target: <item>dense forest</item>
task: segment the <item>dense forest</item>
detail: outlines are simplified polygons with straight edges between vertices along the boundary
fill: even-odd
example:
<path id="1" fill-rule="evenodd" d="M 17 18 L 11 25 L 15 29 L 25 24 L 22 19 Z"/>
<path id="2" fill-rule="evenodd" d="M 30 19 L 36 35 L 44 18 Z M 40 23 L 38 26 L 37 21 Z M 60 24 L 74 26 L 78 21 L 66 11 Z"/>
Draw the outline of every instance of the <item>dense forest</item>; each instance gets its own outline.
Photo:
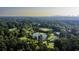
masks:
<path id="1" fill-rule="evenodd" d="M 68 16 L 50 16 L 46 17 L 48 16 L 42 17 L 33 17 L 29 16 L 31 17 L 20 16 L 12 17 L 7 17 L 9 16 L 6 17 L 2 16 L 4 17 L 0 17 L 0 51 L 78 51 L 79 49 L 79 17 L 72 16 L 74 17 Z"/>

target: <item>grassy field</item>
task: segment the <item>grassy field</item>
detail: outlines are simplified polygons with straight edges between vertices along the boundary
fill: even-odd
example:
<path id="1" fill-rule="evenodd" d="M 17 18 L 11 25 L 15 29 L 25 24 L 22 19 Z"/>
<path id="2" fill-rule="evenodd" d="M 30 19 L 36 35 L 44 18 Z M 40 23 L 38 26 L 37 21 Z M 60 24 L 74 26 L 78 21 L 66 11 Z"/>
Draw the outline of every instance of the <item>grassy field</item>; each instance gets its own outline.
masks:
<path id="1" fill-rule="evenodd" d="M 9 31 L 14 31 L 18 29 L 16 28 L 11 28 L 13 29 L 9 29 Z"/>
<path id="2" fill-rule="evenodd" d="M 50 40 L 51 41 L 56 39 L 58 37 L 56 36 L 52 33 L 53 34 L 49 34 L 48 40 Z"/>
<path id="3" fill-rule="evenodd" d="M 53 29 L 45 28 L 39 28 L 39 30 L 46 32 L 51 31 Z"/>
<path id="4" fill-rule="evenodd" d="M 43 44 L 44 44 L 48 47 L 46 48 L 54 48 L 54 44 L 52 43 L 47 43 L 47 41 L 44 41 Z"/>

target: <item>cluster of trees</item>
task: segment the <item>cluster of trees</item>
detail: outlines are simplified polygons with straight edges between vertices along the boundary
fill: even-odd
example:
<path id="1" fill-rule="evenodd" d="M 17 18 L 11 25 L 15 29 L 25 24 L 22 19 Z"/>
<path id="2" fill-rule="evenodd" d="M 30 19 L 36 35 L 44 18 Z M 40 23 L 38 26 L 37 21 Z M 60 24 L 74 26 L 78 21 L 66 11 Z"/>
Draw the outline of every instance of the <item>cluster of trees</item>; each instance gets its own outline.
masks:
<path id="1" fill-rule="evenodd" d="M 60 21 L 57 21 L 57 23 L 55 24 L 55 26 L 54 25 L 52 27 L 53 28 L 53 32 L 60 32 L 60 35 L 57 35 L 59 38 L 54 41 L 54 48 L 55 48 L 55 50 L 57 50 L 57 51 L 78 51 L 79 50 L 79 24 L 78 24 L 78 20 L 60 20 Z M 60 22 L 61 21 L 61 22 Z M 76 23 L 75 23 L 76 22 Z"/>
<path id="2" fill-rule="evenodd" d="M 74 20 L 76 21 L 72 20 L 56 20 L 56 17 L 55 20 L 45 20 L 44 22 L 44 19 L 50 19 L 48 18 L 39 18 L 41 17 L 36 18 L 32 18 L 28 17 L 20 19 L 21 18 L 11 17 L 13 18 L 9 17 L 1 17 L 0 20 L 0 51 L 21 51 L 19 50 L 24 51 L 72 51 L 76 50 L 75 51 L 79 50 L 79 24 L 78 22 L 79 20 Z M 34 38 L 32 38 L 32 34 L 37 31 L 39 31 L 37 30 L 41 27 L 47 28 L 51 28 L 52 29 L 51 33 L 55 33 L 53 34 L 55 35 L 59 38 L 55 39 L 53 39 L 55 40 L 50 42 L 52 42 L 54 46 L 53 48 L 49 48 L 48 46 L 49 44 L 49 40 L 46 39 L 45 41 L 46 43 L 40 39 L 41 40 L 37 40 Z M 58 35 L 54 34 L 57 32 L 61 33 Z"/>
<path id="3" fill-rule="evenodd" d="M 26 21 L 19 21 L 15 19 L 13 20 L 7 20 L 7 21 L 4 19 L 0 19 L 0 51 L 44 51 L 51 50 L 53 49 L 49 49 L 45 43 L 44 44 L 42 40 L 39 40 L 39 41 L 33 38 L 32 37 L 32 33 L 35 32 L 33 31 L 37 29 L 33 29 L 37 27 L 33 27 L 31 23 L 25 20 Z"/>

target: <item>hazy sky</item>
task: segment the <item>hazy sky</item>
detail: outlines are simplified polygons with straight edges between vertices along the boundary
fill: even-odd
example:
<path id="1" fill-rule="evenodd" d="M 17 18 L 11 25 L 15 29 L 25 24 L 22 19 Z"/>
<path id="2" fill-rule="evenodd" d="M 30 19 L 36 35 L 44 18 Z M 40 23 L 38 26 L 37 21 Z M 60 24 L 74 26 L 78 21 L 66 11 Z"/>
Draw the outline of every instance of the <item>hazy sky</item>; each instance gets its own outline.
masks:
<path id="1" fill-rule="evenodd" d="M 75 7 L 0 7 L 0 16 L 74 16 L 79 15 L 79 8 Z"/>

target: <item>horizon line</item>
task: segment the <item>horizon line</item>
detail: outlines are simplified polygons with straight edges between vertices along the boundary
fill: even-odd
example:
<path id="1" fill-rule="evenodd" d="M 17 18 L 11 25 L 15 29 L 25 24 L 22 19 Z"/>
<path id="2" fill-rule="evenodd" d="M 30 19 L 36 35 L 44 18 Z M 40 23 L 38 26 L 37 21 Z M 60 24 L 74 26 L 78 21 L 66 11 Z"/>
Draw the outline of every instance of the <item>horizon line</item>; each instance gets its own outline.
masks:
<path id="1" fill-rule="evenodd" d="M 14 16 L 0 16 L 1 17 L 56 17 L 54 16 L 63 17 L 79 17 L 79 15 L 74 16 L 76 15 L 73 15 L 72 16 L 70 15 L 64 16 L 66 15 L 62 16 L 64 15 L 60 15 L 50 16 L 18 16 L 12 15 Z"/>

